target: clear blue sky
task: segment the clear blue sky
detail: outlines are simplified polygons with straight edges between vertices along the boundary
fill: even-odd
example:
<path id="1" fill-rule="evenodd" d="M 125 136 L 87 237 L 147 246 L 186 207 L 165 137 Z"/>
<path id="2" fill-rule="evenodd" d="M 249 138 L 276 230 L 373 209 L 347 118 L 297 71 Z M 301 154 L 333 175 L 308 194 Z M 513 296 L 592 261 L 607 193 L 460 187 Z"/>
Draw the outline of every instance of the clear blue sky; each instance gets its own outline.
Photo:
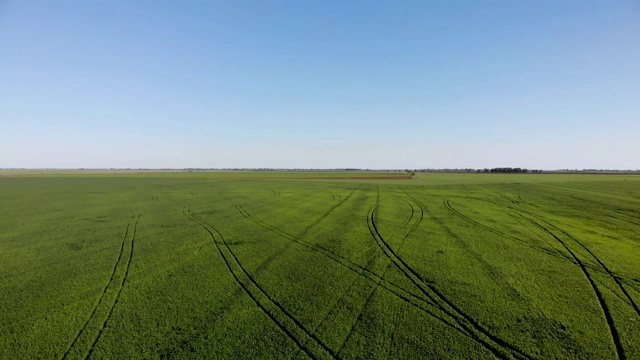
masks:
<path id="1" fill-rule="evenodd" d="M 441 168 L 513 166 L 546 169 L 569 168 L 640 169 L 640 1 L 513 1 L 282 1 L 29 1 L 0 1 L 0 167 L 102 168 L 107 167 L 168 167 Z"/>

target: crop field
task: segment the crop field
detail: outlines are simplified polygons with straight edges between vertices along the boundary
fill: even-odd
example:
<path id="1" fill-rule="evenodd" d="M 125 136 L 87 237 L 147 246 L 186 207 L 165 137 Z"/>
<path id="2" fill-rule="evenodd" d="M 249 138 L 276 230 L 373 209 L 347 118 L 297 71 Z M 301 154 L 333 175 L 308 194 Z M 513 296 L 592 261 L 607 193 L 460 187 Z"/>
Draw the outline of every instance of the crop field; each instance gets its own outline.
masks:
<path id="1" fill-rule="evenodd" d="M 491 359 L 640 359 L 640 177 L 629 175 L 472 174 L 419 174 L 410 180 L 401 174 L 380 173 L 104 172 L 0 172 L 0 359 L 229 359 L 271 358 L 286 359 L 426 358 Z"/>

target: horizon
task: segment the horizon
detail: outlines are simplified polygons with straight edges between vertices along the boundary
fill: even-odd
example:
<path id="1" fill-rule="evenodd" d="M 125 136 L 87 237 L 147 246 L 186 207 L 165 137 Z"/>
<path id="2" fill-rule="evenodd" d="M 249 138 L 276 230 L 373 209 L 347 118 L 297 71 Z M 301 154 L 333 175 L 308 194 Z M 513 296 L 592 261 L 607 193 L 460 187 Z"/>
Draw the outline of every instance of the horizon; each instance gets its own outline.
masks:
<path id="1" fill-rule="evenodd" d="M 576 172 L 609 172 L 640 173 L 640 169 L 624 169 L 588 168 L 536 169 L 517 167 L 499 167 L 489 168 L 485 167 L 473 168 L 413 168 L 409 169 L 395 168 L 287 168 L 241 168 L 237 167 L 227 168 L 210 168 L 196 167 L 174 168 L 151 168 L 139 167 L 117 168 L 87 168 L 83 167 L 71 168 L 33 168 L 15 167 L 13 168 L 0 168 L 0 171 L 104 171 L 194 171 L 248 171 L 299 172 L 303 171 L 318 172 L 326 171 L 333 172 L 408 172 L 435 173 L 441 172 L 462 173 L 466 172 L 479 173 L 537 173 Z M 514 172 L 492 171 L 498 169 L 515 169 L 524 170 L 524 172 Z"/>
<path id="2" fill-rule="evenodd" d="M 636 1 L 492 2 L 362 2 L 176 3 L 168 1 L 149 3 L 52 3 L 40 0 L 29 2 L 10 1 L 0 3 L 0 129 L 0 169 L 294 169 L 484 169 L 516 164 L 523 169 L 639 170 L 640 108 L 636 102 L 640 89 L 640 22 L 640 7 Z"/>

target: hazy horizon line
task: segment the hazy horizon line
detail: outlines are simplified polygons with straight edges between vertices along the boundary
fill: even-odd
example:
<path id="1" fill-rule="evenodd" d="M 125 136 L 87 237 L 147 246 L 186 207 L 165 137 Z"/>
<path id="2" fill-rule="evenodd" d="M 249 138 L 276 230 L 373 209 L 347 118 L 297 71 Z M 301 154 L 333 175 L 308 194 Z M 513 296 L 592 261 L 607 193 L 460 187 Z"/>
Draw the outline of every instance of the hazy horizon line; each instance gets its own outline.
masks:
<path id="1" fill-rule="evenodd" d="M 537 169 L 522 167 L 512 167 L 506 166 L 504 167 L 455 168 L 359 168 L 355 167 L 317 168 L 311 168 L 293 167 L 289 168 L 267 167 L 176 167 L 159 168 L 151 167 L 94 167 L 8 167 L 6 168 L 0 167 L 0 171 L 11 170 L 68 171 L 107 171 L 111 170 L 122 171 L 183 171 L 187 170 L 212 171 L 347 171 L 391 171 L 402 172 L 407 171 L 430 172 L 461 172 L 498 169 L 519 169 L 531 171 L 554 172 L 640 172 L 640 169 L 590 168 L 585 168 L 581 169 L 575 168 L 543 169 Z"/>

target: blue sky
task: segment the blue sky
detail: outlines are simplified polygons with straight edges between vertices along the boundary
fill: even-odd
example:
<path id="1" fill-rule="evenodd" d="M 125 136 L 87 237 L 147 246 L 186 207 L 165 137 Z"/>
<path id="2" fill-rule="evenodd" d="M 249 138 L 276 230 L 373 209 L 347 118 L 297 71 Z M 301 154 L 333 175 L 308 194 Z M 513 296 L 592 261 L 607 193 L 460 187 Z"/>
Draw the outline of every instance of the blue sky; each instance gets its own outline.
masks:
<path id="1" fill-rule="evenodd" d="M 477 168 L 507 166 L 548 169 L 569 168 L 640 169 L 640 3 L 636 1 L 456 1 L 201 1 L 33 1 L 0 1 L 0 167 L 58 168 L 165 167 L 432 168 Z"/>

